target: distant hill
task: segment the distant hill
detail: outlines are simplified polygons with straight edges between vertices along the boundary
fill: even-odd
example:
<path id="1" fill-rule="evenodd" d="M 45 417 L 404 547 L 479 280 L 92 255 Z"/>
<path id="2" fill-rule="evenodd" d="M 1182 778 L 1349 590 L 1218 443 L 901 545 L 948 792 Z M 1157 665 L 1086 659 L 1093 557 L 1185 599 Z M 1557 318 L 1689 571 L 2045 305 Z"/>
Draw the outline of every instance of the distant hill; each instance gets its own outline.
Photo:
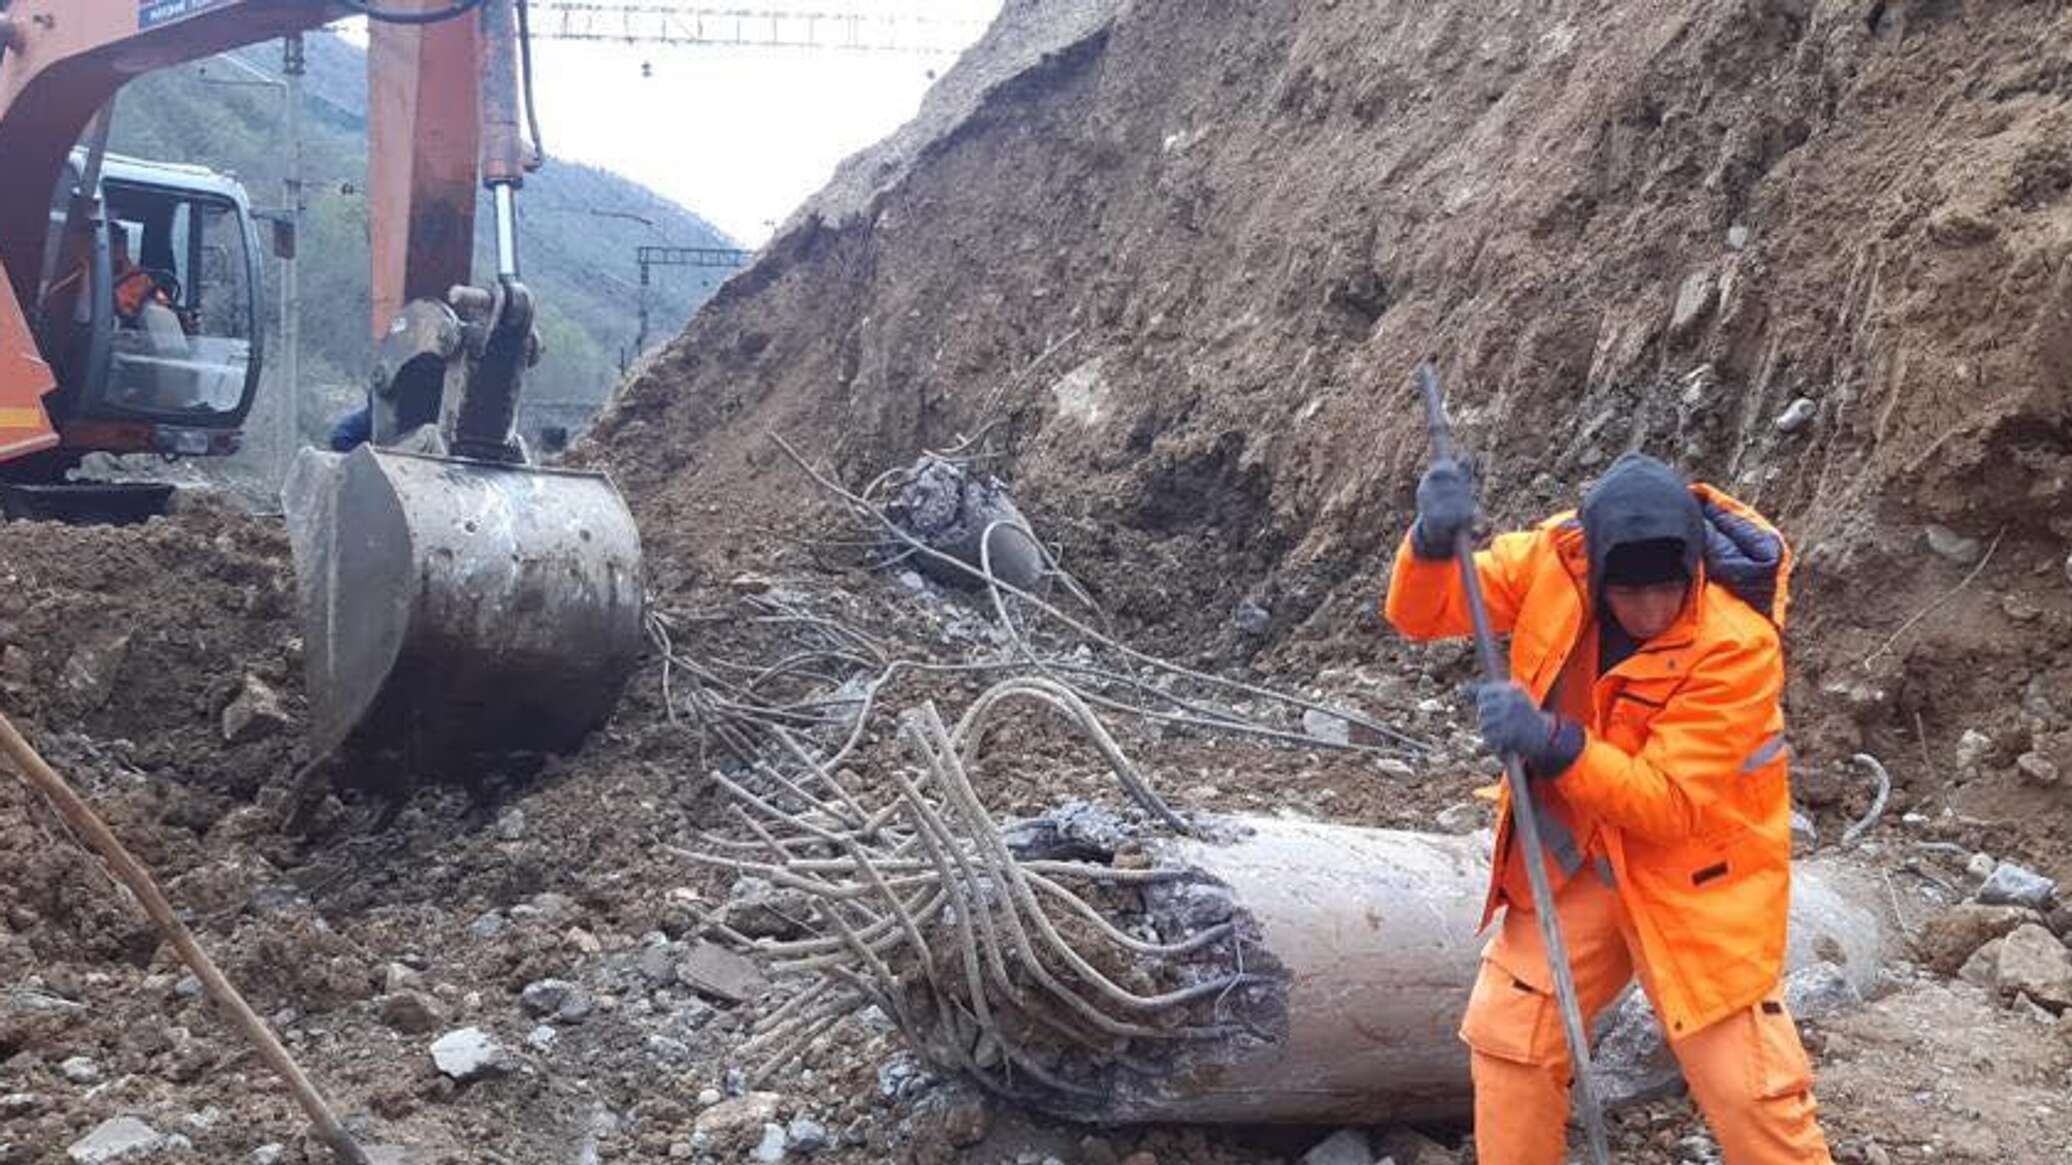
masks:
<path id="1" fill-rule="evenodd" d="M 636 247 L 642 244 L 731 247 L 738 245 L 704 219 L 644 187 L 599 168 L 553 159 L 528 181 L 520 199 L 520 241 L 526 279 L 538 295 L 545 355 L 527 383 L 529 401 L 601 403 L 619 379 L 622 360 L 630 359 L 638 323 Z M 308 208 L 300 246 L 303 433 L 313 440 L 365 385 L 370 359 L 365 184 L 365 57 L 362 49 L 330 33 L 307 35 L 302 144 Z M 280 91 L 219 60 L 147 74 L 124 89 L 117 108 L 113 149 L 140 157 L 202 164 L 238 175 L 260 209 L 281 205 L 286 155 Z M 727 272 L 657 269 L 650 289 L 651 347 L 671 337 Z M 239 58 L 277 77 L 280 65 L 277 41 L 241 50 Z M 487 207 L 478 217 L 477 271 L 489 269 L 492 245 Z M 265 317 L 273 330 L 278 320 L 277 267 L 268 261 Z M 254 423 L 249 441 L 266 441 L 265 426 Z"/>

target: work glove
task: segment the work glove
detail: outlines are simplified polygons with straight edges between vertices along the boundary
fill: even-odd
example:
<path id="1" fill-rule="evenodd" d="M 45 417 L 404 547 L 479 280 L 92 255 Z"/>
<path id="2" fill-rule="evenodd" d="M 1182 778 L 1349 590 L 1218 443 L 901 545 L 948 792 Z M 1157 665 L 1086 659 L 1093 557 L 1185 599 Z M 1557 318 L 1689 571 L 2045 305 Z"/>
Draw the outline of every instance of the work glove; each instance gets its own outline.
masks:
<path id="1" fill-rule="evenodd" d="M 1587 737 L 1579 724 L 1541 709 L 1525 689 L 1512 682 L 1494 683 L 1484 682 L 1473 686 L 1481 733 L 1487 747 L 1501 756 L 1517 755 L 1525 764 L 1529 778 L 1546 779 L 1557 777 L 1573 765 L 1583 749 Z"/>
<path id="2" fill-rule="evenodd" d="M 1443 560 L 1453 558 L 1458 533 L 1472 530 L 1479 518 L 1473 479 L 1467 468 L 1458 461 L 1447 459 L 1434 462 L 1423 475 L 1416 490 L 1417 517 L 1411 533 L 1412 548 L 1418 557 L 1429 560 Z"/>

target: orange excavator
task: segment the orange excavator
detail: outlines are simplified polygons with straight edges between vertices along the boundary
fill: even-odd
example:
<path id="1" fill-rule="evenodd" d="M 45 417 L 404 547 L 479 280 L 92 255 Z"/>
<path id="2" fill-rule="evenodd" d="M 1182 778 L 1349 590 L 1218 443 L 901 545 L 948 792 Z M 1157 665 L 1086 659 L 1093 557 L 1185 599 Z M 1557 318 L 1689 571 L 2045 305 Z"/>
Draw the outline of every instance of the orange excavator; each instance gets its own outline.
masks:
<path id="1" fill-rule="evenodd" d="M 236 184 L 197 168 L 132 162 L 106 152 L 115 95 L 132 76 L 357 15 L 369 18 L 369 218 L 376 376 L 370 394 L 373 441 L 345 455 L 303 450 L 283 494 L 296 561 L 316 754 L 366 754 L 381 767 L 441 775 L 515 754 L 568 751 L 608 716 L 642 648 L 640 546 L 629 510 L 607 477 L 535 465 L 514 429 L 524 373 L 537 356 L 532 294 L 520 279 L 515 198 L 535 157 L 520 123 L 529 106 L 524 0 L 0 0 L 0 440 L 0 484 L 30 491 L 45 506 L 109 487 L 66 480 L 86 452 L 227 453 L 260 379 L 254 290 L 256 235 Z M 479 282 L 470 276 L 478 190 L 486 190 L 494 219 L 496 272 Z"/>

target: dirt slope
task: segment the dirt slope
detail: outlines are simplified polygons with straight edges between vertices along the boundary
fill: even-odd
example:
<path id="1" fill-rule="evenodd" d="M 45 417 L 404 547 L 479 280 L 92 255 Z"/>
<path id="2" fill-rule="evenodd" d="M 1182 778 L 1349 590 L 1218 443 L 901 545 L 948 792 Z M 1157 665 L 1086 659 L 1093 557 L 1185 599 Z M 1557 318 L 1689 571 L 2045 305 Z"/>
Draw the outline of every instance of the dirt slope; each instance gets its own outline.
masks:
<path id="1" fill-rule="evenodd" d="M 1376 650 L 1367 607 L 1404 518 L 1425 440 L 1405 385 L 1415 358 L 1437 354 L 1499 519 L 1522 520 L 1570 503 L 1592 471 L 1629 447 L 1669 456 L 1773 513 L 1800 551 L 1794 697 L 1818 761 L 1870 746 L 1925 794 L 1967 727 L 1992 735 L 1999 772 L 2031 748 L 2072 766 L 2062 716 L 2021 712 L 2026 689 L 2071 690 L 2072 388 L 2068 388 L 2072 151 L 2061 48 L 2072 20 L 2049 5 L 1756 2 L 1485 4 L 1129 4 L 985 93 L 966 118 L 922 119 L 870 184 L 849 183 L 792 226 L 625 392 L 596 452 L 635 496 L 649 541 L 686 571 L 719 563 L 741 527 L 778 523 L 811 492 L 762 436 L 782 433 L 857 484 L 921 449 L 975 434 L 1110 608 L 1172 644 L 1249 651 L 1225 616 L 1247 595 L 1269 607 L 1277 650 L 1289 658 L 1355 660 Z M 1969 572 L 1927 549 L 1926 522 L 1998 549 L 1969 588 L 1879 651 L 1901 624 Z M 1850 718 L 1830 718 L 1823 687 L 1853 692 Z M 1775 421 L 1802 398 L 1811 418 L 1788 434 Z"/>

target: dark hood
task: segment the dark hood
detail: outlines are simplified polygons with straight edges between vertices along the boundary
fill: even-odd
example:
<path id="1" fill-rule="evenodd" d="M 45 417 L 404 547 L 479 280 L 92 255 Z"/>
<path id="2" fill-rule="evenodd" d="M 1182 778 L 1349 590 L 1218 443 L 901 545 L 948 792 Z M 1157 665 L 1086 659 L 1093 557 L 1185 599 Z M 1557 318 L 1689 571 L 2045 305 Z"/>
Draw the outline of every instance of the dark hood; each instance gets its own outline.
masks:
<path id="1" fill-rule="evenodd" d="M 1625 544 L 1658 540 L 1673 540 L 1681 544 L 1684 569 L 1696 580 L 1706 544 L 1706 523 L 1700 503 L 1683 476 L 1665 463 L 1641 453 L 1628 453 L 1620 457 L 1585 494 L 1579 515 L 1585 536 L 1593 602 L 1600 596 L 1606 560 L 1614 548 Z"/>

